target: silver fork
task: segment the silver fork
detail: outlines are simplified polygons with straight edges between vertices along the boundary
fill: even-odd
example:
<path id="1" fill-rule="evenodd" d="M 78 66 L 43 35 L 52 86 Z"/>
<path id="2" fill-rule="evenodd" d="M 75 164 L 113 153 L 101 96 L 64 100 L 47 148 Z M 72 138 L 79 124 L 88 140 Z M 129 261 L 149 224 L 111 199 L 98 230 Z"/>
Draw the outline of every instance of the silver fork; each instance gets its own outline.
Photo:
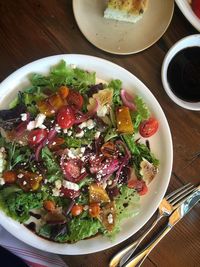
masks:
<path id="1" fill-rule="evenodd" d="M 124 248 L 120 251 L 110 260 L 109 267 L 122 267 L 124 264 L 131 256 L 139 245 L 155 226 L 163 217 L 167 217 L 172 214 L 173 211 L 179 206 L 180 206 L 190 193 L 195 190 L 196 187 L 190 183 L 187 184 L 169 194 L 165 197 L 164 197 L 159 206 L 158 211 L 158 215 L 155 221 L 154 222 L 146 232 L 133 243 Z"/>

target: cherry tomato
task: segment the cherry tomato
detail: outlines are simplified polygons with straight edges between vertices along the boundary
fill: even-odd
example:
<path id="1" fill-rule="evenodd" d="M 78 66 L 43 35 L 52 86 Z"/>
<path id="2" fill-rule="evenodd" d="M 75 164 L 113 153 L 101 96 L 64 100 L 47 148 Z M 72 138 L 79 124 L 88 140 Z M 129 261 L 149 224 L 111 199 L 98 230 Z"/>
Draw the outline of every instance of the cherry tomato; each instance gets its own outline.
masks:
<path id="1" fill-rule="evenodd" d="M 69 92 L 69 88 L 66 86 L 61 86 L 58 90 L 58 92 L 63 99 L 64 99 L 68 96 Z"/>
<path id="2" fill-rule="evenodd" d="M 83 98 L 80 93 L 77 92 L 73 90 L 70 90 L 68 95 L 67 97 L 67 101 L 69 105 L 74 107 L 75 109 L 80 110 L 82 108 L 83 104 Z"/>
<path id="3" fill-rule="evenodd" d="M 3 175 L 3 178 L 6 184 L 7 183 L 13 183 L 17 180 L 17 176 L 16 172 L 12 171 L 4 171 L 2 177 Z"/>
<path id="4" fill-rule="evenodd" d="M 83 206 L 81 205 L 76 204 L 72 207 L 71 212 L 73 216 L 77 216 L 81 214 L 83 211 Z"/>
<path id="5" fill-rule="evenodd" d="M 65 174 L 68 179 L 71 180 L 71 179 L 75 181 L 77 180 L 75 179 L 79 177 L 81 173 L 81 169 L 80 166 L 79 161 L 78 161 L 75 159 L 71 159 L 64 163 L 63 167 L 64 171 Z"/>
<path id="6" fill-rule="evenodd" d="M 59 137 L 54 137 L 52 141 L 48 144 L 49 149 L 53 151 L 55 151 L 59 150 L 61 145 L 64 144 L 65 140 L 63 138 Z"/>
<path id="7" fill-rule="evenodd" d="M 54 109 L 53 108 L 49 102 L 48 99 L 49 98 L 42 100 L 38 102 L 37 101 L 37 106 L 40 112 L 41 113 L 45 114 L 48 117 L 50 117 L 54 115 L 55 113 Z"/>
<path id="8" fill-rule="evenodd" d="M 90 216 L 94 218 L 94 217 L 98 217 L 100 213 L 100 207 L 98 203 L 91 203 L 89 206 L 89 212 Z"/>
<path id="9" fill-rule="evenodd" d="M 76 118 L 75 119 L 75 115 L 74 112 L 70 106 L 66 106 L 62 108 L 61 108 L 57 115 L 57 122 L 62 129 L 66 129 L 71 127 L 74 123 Z"/>
<path id="10" fill-rule="evenodd" d="M 142 137 L 149 137 L 156 133 L 156 132 L 158 129 L 158 122 L 157 120 L 153 118 L 149 118 L 148 120 L 144 120 L 140 125 L 139 128 L 139 132 Z"/>
<path id="11" fill-rule="evenodd" d="M 128 183 L 128 187 L 131 188 L 135 189 L 138 193 L 140 195 L 144 195 L 148 192 L 148 188 L 145 182 L 141 180 L 129 180 Z"/>
<path id="12" fill-rule="evenodd" d="M 37 129 L 30 131 L 30 132 L 28 136 L 28 143 L 32 146 L 38 145 L 46 138 L 47 138 L 48 133 L 46 129 Z"/>
<path id="13" fill-rule="evenodd" d="M 43 207 L 48 211 L 52 212 L 55 211 L 55 206 L 56 208 L 55 202 L 51 200 L 45 200 L 43 203 Z"/>
<path id="14" fill-rule="evenodd" d="M 192 4 L 191 2 L 192 8 L 194 12 L 197 16 L 198 17 L 200 18 L 200 1 L 198 0 L 192 0 Z"/>
<path id="15" fill-rule="evenodd" d="M 65 102 L 61 96 L 57 93 L 53 95 L 48 98 L 49 104 L 54 108 L 52 109 L 56 112 L 65 105 Z"/>

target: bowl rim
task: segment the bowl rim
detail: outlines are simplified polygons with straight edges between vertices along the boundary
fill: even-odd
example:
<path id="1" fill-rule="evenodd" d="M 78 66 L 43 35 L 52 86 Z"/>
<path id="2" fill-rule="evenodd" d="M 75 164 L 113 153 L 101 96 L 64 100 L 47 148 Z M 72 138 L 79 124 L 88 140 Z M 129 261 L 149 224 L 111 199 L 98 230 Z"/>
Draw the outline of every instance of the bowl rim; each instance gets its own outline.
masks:
<path id="1" fill-rule="evenodd" d="M 161 78 L 164 90 L 173 102 L 174 102 L 181 107 L 189 110 L 198 111 L 200 110 L 200 102 L 191 102 L 185 101 L 175 95 L 170 88 L 167 77 L 167 72 L 169 64 L 174 56 L 180 51 L 188 47 L 199 46 L 200 48 L 200 34 L 194 34 L 185 37 L 176 42 L 168 51 L 165 56 L 162 64 L 161 71 Z M 193 43 L 196 42 L 195 44 Z"/>
<path id="2" fill-rule="evenodd" d="M 15 85 L 20 85 L 22 81 L 21 80 L 30 73 L 29 68 L 32 68 L 31 72 L 34 73 L 33 68 L 37 65 L 43 64 L 47 67 L 49 72 L 51 66 L 57 64 L 62 59 L 73 64 L 73 60 L 76 61 L 84 62 L 85 69 L 89 69 L 88 66 L 92 65 L 92 68 L 97 65 L 103 65 L 108 69 L 112 68 L 112 73 L 107 74 L 105 69 L 100 71 L 106 74 L 103 75 L 112 78 L 118 78 L 118 76 L 114 76 L 113 71 L 123 76 L 124 76 L 124 81 L 129 80 L 134 83 L 133 87 L 137 88 L 136 91 L 144 93 L 147 101 L 148 96 L 152 102 L 157 105 L 153 108 L 162 119 L 163 128 L 161 134 L 165 134 L 165 139 L 169 142 L 163 147 L 166 148 L 165 153 L 167 156 L 164 173 L 166 177 L 162 180 L 163 187 L 151 192 L 155 203 L 149 206 L 145 214 L 142 214 L 142 219 L 139 225 L 136 225 L 134 231 L 125 235 L 119 237 L 119 239 L 115 242 L 107 242 L 104 238 L 97 241 L 105 241 L 104 245 L 97 248 L 84 240 L 80 242 L 80 246 L 73 251 L 73 244 L 59 244 L 42 238 L 33 233 L 25 227 L 23 229 L 24 235 L 18 230 L 21 229 L 20 224 L 4 214 L 0 209 L 0 213 L 4 221 L 0 221 L 3 227 L 20 240 L 32 246 L 49 252 L 66 255 L 79 255 L 88 254 L 101 251 L 112 247 L 124 241 L 143 227 L 151 217 L 157 209 L 159 204 L 164 196 L 169 184 L 171 176 L 173 161 L 173 149 L 171 133 L 165 114 L 158 101 L 144 83 L 133 74 L 124 68 L 110 61 L 97 57 L 79 54 L 60 54 L 39 59 L 23 66 L 8 76 L 0 85 L 0 90 L 2 89 L 12 81 Z M 0 94 L 0 106 L 2 103 L 2 98 Z M 92 69 L 97 73 L 97 69 Z M 18 79 L 14 80 L 17 75 Z M 45 70 L 41 72 L 45 73 Z M 18 80 L 20 77 L 20 83 Z"/>

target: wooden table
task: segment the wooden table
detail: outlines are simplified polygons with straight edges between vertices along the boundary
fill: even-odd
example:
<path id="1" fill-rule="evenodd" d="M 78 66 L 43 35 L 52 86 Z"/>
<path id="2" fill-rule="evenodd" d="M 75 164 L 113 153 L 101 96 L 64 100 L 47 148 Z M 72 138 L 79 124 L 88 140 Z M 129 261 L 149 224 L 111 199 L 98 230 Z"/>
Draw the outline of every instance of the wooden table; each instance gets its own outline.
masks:
<path id="1" fill-rule="evenodd" d="M 163 60 L 166 53 L 173 44 L 184 37 L 193 34 L 198 33 L 185 18 L 176 6 L 172 21 L 167 31 L 158 42 L 146 50 L 135 55 L 119 56 L 106 53 L 96 48 L 86 40 L 80 31 L 74 19 L 72 8 L 72 4 L 70 0 L 42 0 L 0 0 L 0 79 L 1 81 L 18 68 L 30 62 L 40 58 L 52 55 L 66 53 L 78 53 L 96 56 L 112 61 L 125 68 L 142 80 L 157 98 L 165 113 L 170 126 L 173 139 L 174 151 L 174 159 L 173 170 L 168 192 L 189 181 L 198 184 L 200 180 L 200 113 L 186 110 L 178 106 L 169 99 L 162 86 L 160 73 Z M 200 203 L 160 242 L 142 266 L 147 267 L 156 266 L 165 267 L 189 267 L 200 266 Z M 139 235 L 146 227 L 126 241 L 108 250 L 88 255 L 80 256 L 62 256 L 70 267 L 106 267 L 112 255 Z M 193 158 L 196 153 L 197 157 Z"/>

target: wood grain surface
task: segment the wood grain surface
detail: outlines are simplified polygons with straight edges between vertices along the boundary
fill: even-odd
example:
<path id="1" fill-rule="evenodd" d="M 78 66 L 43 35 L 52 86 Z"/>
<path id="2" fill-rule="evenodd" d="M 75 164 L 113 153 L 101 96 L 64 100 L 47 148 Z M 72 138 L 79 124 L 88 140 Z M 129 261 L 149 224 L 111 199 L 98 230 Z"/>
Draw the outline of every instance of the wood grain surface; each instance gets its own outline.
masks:
<path id="1" fill-rule="evenodd" d="M 171 177 L 168 192 L 189 181 L 198 184 L 200 180 L 200 142 L 200 112 L 189 111 L 178 106 L 170 100 L 164 91 L 161 81 L 161 67 L 165 54 L 174 43 L 184 37 L 193 34 L 198 33 L 185 18 L 176 6 L 171 24 L 160 40 L 152 46 L 146 50 L 137 54 L 122 56 L 112 55 L 95 48 L 92 44 L 87 41 L 80 31 L 74 18 L 71 0 L 0 0 L 0 82 L 18 68 L 30 62 L 40 58 L 52 55 L 66 53 L 75 53 L 86 54 L 100 57 L 111 61 L 125 68 L 142 80 L 155 96 L 164 110 L 170 126 L 173 139 L 174 155 L 173 171 Z M 145 267 L 200 267 L 200 205 L 199 203 L 160 243 L 153 251 L 143 265 Z M 88 255 L 78 256 L 63 256 L 63 258 L 70 267 L 104 267 L 108 266 L 109 260 L 117 251 L 136 238 L 143 232 L 152 221 L 152 218 L 146 226 L 133 236 L 124 242 L 112 248 L 105 251 Z"/>

